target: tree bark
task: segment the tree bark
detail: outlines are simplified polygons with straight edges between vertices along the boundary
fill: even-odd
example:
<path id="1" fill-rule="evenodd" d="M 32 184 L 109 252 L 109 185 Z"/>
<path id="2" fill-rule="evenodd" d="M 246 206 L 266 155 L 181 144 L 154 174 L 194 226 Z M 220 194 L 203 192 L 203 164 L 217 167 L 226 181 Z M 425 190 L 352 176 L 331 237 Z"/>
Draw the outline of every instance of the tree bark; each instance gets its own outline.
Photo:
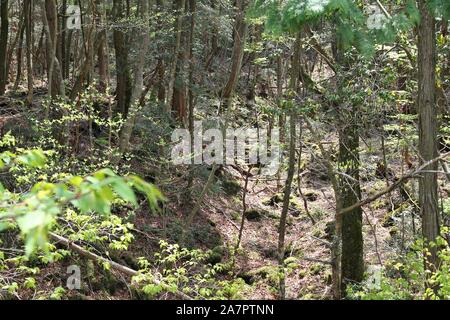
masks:
<path id="1" fill-rule="evenodd" d="M 32 20 L 33 4 L 33 0 L 25 1 L 24 7 L 25 13 L 25 18 L 26 40 L 26 52 L 27 74 L 27 90 L 28 88 L 27 97 L 27 103 L 31 106 L 33 99 L 33 68 L 32 53 L 33 41 Z"/>
<path id="2" fill-rule="evenodd" d="M 182 37 L 183 16 L 185 11 L 185 6 L 186 0 L 174 0 L 174 8 L 177 12 L 177 16 L 175 22 L 175 37 L 173 53 L 173 57 L 171 65 L 170 73 L 169 78 L 169 84 L 167 96 L 167 112 L 172 114 L 172 109 L 173 105 L 178 103 L 173 99 L 177 97 L 176 95 L 175 88 L 177 78 L 177 71 L 180 67 L 179 62 Z"/>
<path id="3" fill-rule="evenodd" d="M 131 90 L 131 78 L 128 60 L 128 38 L 124 31 L 120 27 L 116 25 L 113 32 L 114 46 L 116 57 L 116 97 L 117 101 L 116 112 L 121 113 L 123 118 L 127 117 L 130 102 Z M 124 8 L 123 0 L 114 0 L 113 5 L 113 13 L 115 24 L 125 17 L 124 12 L 125 6 Z"/>
<path id="4" fill-rule="evenodd" d="M 95 5 L 95 17 L 96 27 L 98 34 L 97 54 L 98 61 L 99 77 L 99 91 L 104 93 L 109 84 L 109 72 L 107 50 L 107 38 L 106 29 L 103 28 L 103 14 L 101 9 L 102 3 L 100 0 L 96 0 Z"/>
<path id="5" fill-rule="evenodd" d="M 341 196 L 340 202 L 343 208 L 349 207 L 360 201 L 361 197 L 361 193 L 359 179 L 359 167 L 360 163 L 359 156 L 359 139 L 356 114 L 356 107 L 351 107 L 353 112 L 345 117 L 347 121 L 342 123 L 339 132 L 339 143 L 338 170 L 347 175 L 339 177 Z M 342 221 L 342 255 L 341 262 L 343 287 L 342 285 L 343 295 L 345 295 L 345 285 L 348 283 L 360 283 L 363 279 L 364 272 L 363 249 L 362 220 L 362 210 L 360 206 L 343 216 L 338 216 Z M 345 176 L 351 177 L 350 179 Z"/>
<path id="6" fill-rule="evenodd" d="M 232 58 L 232 63 L 230 75 L 226 84 L 222 92 L 222 101 L 229 101 L 238 81 L 243 59 L 245 45 L 247 36 L 248 26 L 245 20 L 245 9 L 244 0 L 237 0 L 236 6 L 238 10 L 234 29 L 235 33 L 233 49 Z"/>
<path id="7" fill-rule="evenodd" d="M 418 7 L 421 13 L 421 21 L 418 28 L 418 102 L 417 100 L 419 115 L 419 152 L 422 164 L 423 163 L 437 157 L 437 118 L 435 86 L 436 82 L 436 49 L 435 20 L 426 0 L 418 0 Z M 438 164 L 434 163 L 425 168 L 426 172 L 422 173 L 419 183 L 419 202 L 422 220 L 422 228 L 423 236 L 427 243 L 426 246 L 430 253 L 425 258 L 425 268 L 433 270 L 438 266 L 438 248 L 435 246 L 429 246 L 429 242 L 435 241 L 439 234 L 440 230 L 438 199 L 438 190 L 437 176 Z"/>
<path id="8" fill-rule="evenodd" d="M 47 67 L 49 87 L 49 96 L 53 98 L 59 96 L 65 98 L 65 90 L 59 61 L 57 58 L 57 46 L 58 38 L 57 31 L 58 21 L 56 4 L 56 0 L 45 0 L 45 4 L 43 4 L 43 20 L 46 37 L 47 47 Z"/>
<path id="9" fill-rule="evenodd" d="M 21 80 L 22 76 L 22 72 L 23 52 L 23 43 L 25 32 L 25 25 L 24 21 L 26 12 L 25 11 L 25 6 L 24 6 L 20 20 L 19 26 L 18 45 L 16 57 L 17 62 L 16 75 L 15 81 L 14 84 L 13 91 L 17 90 Z"/>
<path id="10" fill-rule="evenodd" d="M 339 213 L 343 208 L 349 207 L 359 202 L 361 198 L 361 191 L 359 179 L 359 171 L 360 161 L 359 157 L 358 106 L 352 104 L 349 106 L 342 106 L 339 110 L 338 118 L 336 122 L 338 129 L 339 139 L 338 172 L 336 177 L 338 192 L 335 191 L 336 200 L 335 233 L 333 243 L 333 261 L 336 260 L 336 271 L 335 280 L 340 282 L 334 284 L 334 298 L 339 299 L 346 295 L 346 284 L 351 283 L 358 283 L 363 280 L 364 272 L 363 247 L 362 222 L 362 211 L 361 207 L 357 207 L 349 212 L 344 216 Z M 349 63 L 344 55 L 344 50 L 340 41 L 336 40 L 334 53 L 336 61 L 344 72 L 349 68 Z M 340 92 L 341 82 L 346 79 L 339 79 L 336 90 Z M 344 95 L 340 98 L 345 100 Z"/>
<path id="11" fill-rule="evenodd" d="M 124 125 L 121 135 L 119 148 L 121 154 L 128 151 L 130 139 L 133 131 L 136 118 L 140 106 L 139 102 L 143 87 L 143 77 L 145 60 L 150 41 L 148 29 L 149 17 L 148 0 L 140 0 L 141 19 L 142 19 L 145 25 L 144 29 L 136 40 L 139 42 L 137 60 L 134 66 L 134 82 L 131 96 L 129 113 Z"/>
<path id="12" fill-rule="evenodd" d="M 1 21 L 0 30 L 0 95 L 4 95 L 6 90 L 6 86 L 8 81 L 8 76 L 6 71 L 7 69 L 7 49 L 9 30 L 8 4 L 8 0 L 0 0 L 0 17 Z"/>
<path id="13" fill-rule="evenodd" d="M 289 157 L 289 161 L 288 172 L 284 192 L 282 212 L 281 213 L 279 227 L 278 250 L 278 262 L 280 269 L 280 284 L 279 293 L 280 299 L 285 299 L 286 295 L 285 284 L 285 267 L 284 263 L 285 253 L 285 244 L 286 224 L 290 203 L 292 184 L 295 172 L 296 154 L 296 136 L 297 114 L 294 106 L 293 105 L 289 111 L 290 120 L 289 121 L 290 128 Z M 291 70 L 290 91 L 291 89 L 291 99 L 295 99 L 295 95 L 297 91 L 298 83 L 298 76 L 300 68 L 301 33 L 299 33 L 296 38 Z"/>
<path id="14" fill-rule="evenodd" d="M 173 87 L 172 110 L 173 116 L 181 123 L 186 124 L 187 118 L 187 91 L 186 62 L 190 54 L 189 43 L 189 35 L 187 31 L 189 29 L 188 25 L 189 19 L 183 16 L 178 18 L 181 19 L 181 32 L 180 47 L 178 51 L 178 57 L 176 60 L 176 64 Z M 176 0 L 179 6 L 185 6 L 185 12 L 188 4 L 185 0 Z"/>

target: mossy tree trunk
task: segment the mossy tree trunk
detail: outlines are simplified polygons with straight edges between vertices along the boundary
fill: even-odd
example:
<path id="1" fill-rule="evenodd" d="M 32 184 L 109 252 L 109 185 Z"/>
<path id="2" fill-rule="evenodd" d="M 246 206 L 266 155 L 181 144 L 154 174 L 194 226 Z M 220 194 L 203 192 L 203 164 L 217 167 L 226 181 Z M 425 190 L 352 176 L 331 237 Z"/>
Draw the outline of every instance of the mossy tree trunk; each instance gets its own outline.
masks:
<path id="1" fill-rule="evenodd" d="M 418 5 L 421 15 L 421 21 L 418 28 L 418 82 L 419 86 L 418 97 L 419 123 L 419 152 L 422 163 L 426 162 L 437 157 L 437 118 L 435 86 L 436 82 L 436 47 L 435 20 L 426 0 L 419 0 Z M 440 232 L 439 228 L 438 189 L 437 177 L 438 163 L 437 162 L 427 167 L 419 180 L 419 204 L 421 209 L 423 238 L 428 242 L 435 241 Z M 430 254 L 425 259 L 425 267 L 432 270 L 436 268 L 439 262 L 438 255 L 438 247 L 427 245 Z"/>
<path id="2" fill-rule="evenodd" d="M 351 107 L 353 112 L 349 112 L 347 119 L 348 123 L 342 123 L 342 127 L 339 132 L 339 145 L 338 168 L 339 172 L 346 174 L 339 177 L 340 193 L 340 202 L 343 208 L 349 207 L 360 201 L 361 197 L 361 193 L 359 179 L 359 138 L 355 114 L 356 114 L 356 107 Z M 363 249 L 362 220 L 362 208 L 357 208 L 341 216 L 342 230 L 342 255 L 341 262 L 343 286 L 341 288 L 345 292 L 345 284 L 349 282 L 362 282 L 364 272 Z"/>
<path id="3" fill-rule="evenodd" d="M 346 97 L 343 89 L 346 84 L 346 72 L 348 71 L 350 62 L 344 55 L 344 51 L 339 40 L 336 40 L 335 55 L 335 60 L 339 65 L 341 73 L 337 82 L 337 91 L 341 96 L 337 106 L 337 123 L 339 138 L 338 163 L 338 175 L 337 180 L 339 191 L 336 195 L 337 212 L 344 208 L 349 207 L 359 202 L 361 198 L 361 193 L 359 177 L 359 168 L 360 164 L 359 153 L 359 132 L 358 125 L 361 121 L 358 117 L 358 105 L 352 101 L 345 101 Z M 333 245 L 334 251 L 334 258 L 339 260 L 339 279 L 340 284 L 335 284 L 335 290 L 334 294 L 335 298 L 342 298 L 346 293 L 346 285 L 349 283 L 358 283 L 363 280 L 364 272 L 363 247 L 362 220 L 362 208 L 357 208 L 343 215 L 336 213 L 335 230 L 335 237 Z"/>

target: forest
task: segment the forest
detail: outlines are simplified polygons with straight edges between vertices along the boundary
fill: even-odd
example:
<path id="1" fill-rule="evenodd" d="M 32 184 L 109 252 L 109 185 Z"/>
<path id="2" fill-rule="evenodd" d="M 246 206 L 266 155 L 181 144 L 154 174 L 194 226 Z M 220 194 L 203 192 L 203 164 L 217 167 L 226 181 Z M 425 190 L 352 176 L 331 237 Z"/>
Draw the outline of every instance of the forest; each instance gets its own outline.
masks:
<path id="1" fill-rule="evenodd" d="M 265 300 L 450 300 L 450 0 L 0 0 L 0 300 Z"/>

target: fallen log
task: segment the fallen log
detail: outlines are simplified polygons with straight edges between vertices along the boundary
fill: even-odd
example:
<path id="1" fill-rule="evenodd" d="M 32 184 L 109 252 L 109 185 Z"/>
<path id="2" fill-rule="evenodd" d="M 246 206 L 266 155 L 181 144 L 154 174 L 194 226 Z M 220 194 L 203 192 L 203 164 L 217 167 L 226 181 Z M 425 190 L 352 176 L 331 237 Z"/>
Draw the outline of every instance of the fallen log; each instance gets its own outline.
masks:
<path id="1" fill-rule="evenodd" d="M 89 251 L 76 244 L 68 239 L 54 233 L 50 231 L 49 236 L 56 242 L 61 243 L 82 256 L 95 261 L 108 263 L 112 268 L 122 273 L 132 277 L 138 275 L 138 271 L 134 270 L 130 268 L 113 261 L 105 258 Z M 191 297 L 182 292 L 177 290 L 173 294 L 180 299 L 185 300 L 193 300 Z M 155 279 L 153 284 L 161 285 L 161 282 Z"/>

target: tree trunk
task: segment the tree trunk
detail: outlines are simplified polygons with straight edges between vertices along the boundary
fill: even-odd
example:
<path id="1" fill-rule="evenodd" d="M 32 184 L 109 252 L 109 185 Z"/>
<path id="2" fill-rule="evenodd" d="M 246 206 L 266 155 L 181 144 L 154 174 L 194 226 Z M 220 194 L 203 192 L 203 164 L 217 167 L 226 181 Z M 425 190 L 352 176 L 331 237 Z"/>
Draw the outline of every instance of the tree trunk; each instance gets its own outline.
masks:
<path id="1" fill-rule="evenodd" d="M 66 16 L 67 12 L 67 0 L 63 0 L 62 2 L 61 11 L 61 21 L 60 23 L 61 33 L 59 45 L 59 49 L 60 53 L 59 55 L 61 63 L 61 70 L 63 79 L 67 79 L 68 75 L 67 70 L 67 64 L 70 62 L 65 58 L 67 58 L 66 51 L 67 47 L 66 43 L 67 37 L 66 24 L 67 20 Z"/>
<path id="2" fill-rule="evenodd" d="M 295 108 L 297 106 L 293 106 L 291 110 L 289 110 L 290 119 L 289 123 L 290 127 L 289 160 L 288 173 L 285 185 L 282 212 L 280 217 L 278 247 L 278 262 L 280 269 L 280 286 L 279 291 L 280 299 L 285 299 L 286 294 L 285 289 L 285 272 L 284 268 L 285 248 L 285 242 L 286 224 L 290 203 L 292 184 L 295 172 L 296 154 L 296 136 L 297 114 Z M 295 100 L 295 95 L 297 91 L 298 83 L 298 76 L 300 68 L 301 35 L 297 33 L 291 70 L 291 78 L 290 82 L 291 98 Z"/>
<path id="3" fill-rule="evenodd" d="M 131 86 L 131 78 L 128 60 L 128 43 L 126 34 L 118 27 L 116 27 L 113 32 L 114 46 L 116 57 L 116 94 L 117 104 L 116 111 L 121 114 L 123 118 L 127 117 L 130 102 Z M 124 10 L 123 0 L 114 0 L 113 5 L 113 15 L 116 22 L 125 17 Z"/>
<path id="4" fill-rule="evenodd" d="M 182 38 L 182 34 L 183 17 L 185 10 L 185 6 L 186 0 L 174 0 L 174 8 L 177 12 L 177 16 L 175 22 L 175 31 L 176 33 L 174 45 L 173 56 L 169 78 L 169 86 L 167 96 L 168 101 L 167 104 L 167 112 L 170 113 L 172 112 L 172 106 L 181 103 L 174 100 L 177 96 L 175 89 L 177 78 L 177 71 L 180 67 L 179 62 L 180 55 L 181 55 L 180 51 Z"/>
<path id="5" fill-rule="evenodd" d="M 165 76 L 165 64 L 163 55 L 161 53 L 158 55 L 157 70 L 157 78 L 158 76 L 157 85 L 157 95 L 158 101 L 160 104 L 164 104 L 166 99 Z M 164 9 L 163 1 L 161 0 L 156 0 L 157 8 L 158 12 L 162 12 Z M 161 29 L 163 25 L 163 22 L 160 16 L 158 16 L 157 21 L 158 27 Z"/>
<path id="6" fill-rule="evenodd" d="M 340 176 L 338 180 L 340 185 L 340 203 L 344 209 L 359 202 L 361 198 L 361 193 L 359 179 L 359 138 L 357 126 L 356 109 L 354 106 L 352 112 L 347 114 L 340 126 L 339 135 L 339 144 L 338 171 L 348 176 Z M 347 213 L 341 217 L 342 221 L 342 255 L 341 262 L 343 287 L 342 285 L 342 294 L 345 295 L 345 283 L 360 283 L 363 279 L 364 272 L 363 249 L 362 222 L 362 209 L 359 207 Z"/>
<path id="7" fill-rule="evenodd" d="M 27 74 L 27 86 L 28 90 L 27 95 L 27 101 L 30 106 L 33 100 L 33 68 L 32 53 L 33 41 L 32 22 L 33 4 L 33 0 L 29 1 L 25 1 L 24 7 L 25 13 L 25 18 L 26 40 L 26 52 Z"/>
<path id="8" fill-rule="evenodd" d="M 108 57 L 107 56 L 107 38 L 106 29 L 103 29 L 102 25 L 103 21 L 103 13 L 101 9 L 102 3 L 100 0 L 96 0 L 95 5 L 95 14 L 96 20 L 97 30 L 100 30 L 98 36 L 98 44 L 96 45 L 97 49 L 98 64 L 99 74 L 99 91 L 103 93 L 106 92 L 106 88 L 108 87 L 109 83 Z"/>
<path id="9" fill-rule="evenodd" d="M 233 49 L 232 58 L 232 63 L 230 75 L 227 83 L 224 88 L 222 92 L 222 101 L 228 101 L 231 99 L 231 95 L 234 90 L 238 80 L 242 64 L 243 57 L 245 44 L 246 42 L 248 25 L 245 21 L 245 11 L 244 0 L 237 0 L 237 4 L 236 4 L 238 11 L 236 18 L 235 26 L 234 30 L 236 30 L 235 33 Z"/>
<path id="10" fill-rule="evenodd" d="M 418 28 L 418 90 L 419 132 L 419 151 L 422 163 L 437 157 L 437 114 L 435 101 L 436 65 L 436 51 L 435 20 L 428 7 L 427 1 L 423 0 L 419 0 L 418 5 L 421 15 L 421 21 Z M 428 243 L 426 244 L 430 253 L 425 259 L 425 265 L 427 269 L 434 270 L 438 264 L 438 250 L 436 246 L 429 246 L 429 242 L 433 242 L 439 234 L 440 230 L 437 188 L 438 190 L 437 176 L 438 164 L 434 163 L 425 169 L 427 172 L 422 173 L 419 182 L 419 204 L 421 209 L 423 237 Z"/>
<path id="11" fill-rule="evenodd" d="M 18 44 L 17 54 L 16 57 L 17 61 L 16 76 L 13 91 L 17 90 L 21 80 L 22 76 L 22 72 L 23 52 L 23 43 L 25 27 L 23 25 L 20 30 L 20 34 Z"/>
<path id="12" fill-rule="evenodd" d="M 192 20 L 188 17 L 183 17 L 182 20 L 181 46 L 183 49 L 180 48 L 177 63 L 173 93 L 172 108 L 172 112 L 178 121 L 188 127 L 188 100 L 187 102 L 188 93 L 187 84 L 189 80 L 190 72 L 190 68 L 187 68 L 187 64 L 190 63 L 191 49 L 191 42 L 190 35 L 191 37 Z M 192 4 L 188 1 L 182 0 L 177 0 L 185 3 L 185 11 L 190 13 L 189 15 L 193 14 L 189 8 Z"/>
<path id="13" fill-rule="evenodd" d="M 19 10 L 21 11 L 19 19 L 18 27 L 18 31 L 14 37 L 14 40 L 12 40 L 12 34 L 10 38 L 10 43 L 9 47 L 7 51 L 6 66 L 6 74 L 8 77 L 11 76 L 10 72 L 13 59 L 12 59 L 14 51 L 16 51 L 16 59 L 17 64 L 21 64 L 22 60 L 18 56 L 22 57 L 23 51 L 22 46 L 24 35 L 25 26 L 24 25 L 24 16 L 23 18 L 24 10 Z M 16 82 L 14 83 L 13 91 L 17 90 L 15 86 Z M 17 71 L 17 67 L 16 70 Z"/>
<path id="14" fill-rule="evenodd" d="M 8 76 L 6 71 L 7 69 L 7 60 L 6 62 L 7 54 L 7 47 L 9 31 L 8 3 L 8 0 L 0 0 L 0 17 L 1 21 L 0 30 L 0 95 L 4 95 L 6 90 L 6 86 L 8 81 Z"/>
<path id="15" fill-rule="evenodd" d="M 57 32 L 58 21 L 56 4 L 56 0 L 45 0 L 45 4 L 43 4 L 43 17 L 44 29 L 46 34 L 47 48 L 47 68 L 49 84 L 49 96 L 53 98 L 59 96 L 64 98 L 65 94 L 63 79 L 59 61 L 57 58 L 57 47 L 58 37 Z"/>
<path id="16" fill-rule="evenodd" d="M 359 157 L 358 106 L 352 105 L 347 108 L 345 107 L 339 108 L 339 114 L 336 124 L 338 128 L 339 140 L 338 169 L 338 174 L 335 178 L 340 192 L 335 192 L 337 213 L 335 217 L 335 233 L 333 243 L 333 260 L 338 270 L 333 271 L 340 274 L 334 276 L 339 283 L 334 283 L 334 298 L 338 299 L 346 295 L 346 283 L 358 283 L 363 280 L 364 272 L 363 247 L 362 222 L 362 209 L 359 207 L 344 215 L 338 214 L 342 208 L 346 208 L 359 202 L 361 197 L 361 192 L 359 178 L 359 170 L 360 162 Z M 335 41 L 335 60 L 345 72 L 349 68 L 349 64 L 344 55 L 344 50 L 338 40 Z M 339 93 L 340 90 L 339 84 L 346 79 L 340 79 L 336 88 Z M 340 98 L 345 100 L 344 95 Z"/>
<path id="17" fill-rule="evenodd" d="M 85 57 L 80 71 L 77 76 L 76 80 L 70 94 L 71 101 L 72 99 L 73 101 L 82 90 L 84 86 L 85 82 L 89 83 L 90 75 L 92 71 L 95 48 L 94 46 L 99 43 L 93 39 L 96 32 L 96 24 L 94 20 L 96 15 L 96 10 L 92 2 L 89 7 L 91 14 L 91 20 L 90 26 L 87 32 L 83 37 L 83 41 Z"/>
<path id="18" fill-rule="evenodd" d="M 135 38 L 139 44 L 137 52 L 138 54 L 136 62 L 134 66 L 134 83 L 133 85 L 130 103 L 130 110 L 121 134 L 120 145 L 120 152 L 121 154 L 128 151 L 130 141 L 139 107 L 139 102 L 143 87 L 143 77 L 145 60 L 150 41 L 148 29 L 149 17 L 148 0 L 140 0 L 141 19 L 143 20 L 145 26 L 138 38 Z"/>

